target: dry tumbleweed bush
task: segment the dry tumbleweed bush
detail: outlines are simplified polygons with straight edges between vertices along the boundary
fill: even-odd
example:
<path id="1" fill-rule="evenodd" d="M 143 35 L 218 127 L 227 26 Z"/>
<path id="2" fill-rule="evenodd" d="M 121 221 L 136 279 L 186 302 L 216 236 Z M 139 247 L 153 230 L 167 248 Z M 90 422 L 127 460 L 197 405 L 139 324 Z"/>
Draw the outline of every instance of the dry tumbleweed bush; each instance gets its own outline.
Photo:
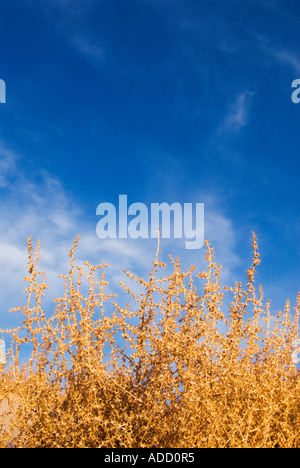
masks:
<path id="1" fill-rule="evenodd" d="M 75 266 L 74 256 L 78 238 L 70 252 L 71 266 L 69 274 L 63 276 L 65 283 L 64 296 L 57 299 L 53 315 L 44 312 L 42 301 L 46 287 L 44 274 L 37 270 L 39 245 L 35 254 L 29 237 L 28 248 L 27 305 L 17 309 L 25 316 L 19 328 L 1 332 L 10 334 L 11 345 L 6 366 L 2 365 L 0 403 L 4 408 L 0 422 L 0 447 L 107 447 L 111 448 L 154 447 L 300 447 L 300 401 L 299 374 L 292 359 L 293 345 L 298 338 L 300 295 L 293 313 L 288 301 L 283 313 L 278 312 L 277 319 L 271 316 L 269 302 L 263 303 L 262 287 L 256 292 L 253 276 L 260 261 L 255 235 L 253 235 L 254 256 L 251 267 L 247 272 L 248 282 L 245 288 L 238 282 L 231 288 L 221 288 L 219 280 L 222 268 L 214 263 L 213 250 L 206 241 L 207 271 L 196 275 L 194 266 L 185 272 L 181 270 L 179 259 L 171 259 L 174 271 L 166 278 L 158 274 L 167 266 L 158 260 L 158 251 L 148 280 L 126 272 L 127 276 L 139 284 L 143 292 L 135 293 L 123 284 L 131 299 L 124 309 L 106 292 L 105 265 L 93 266 L 86 262 L 84 267 Z M 31 350 L 29 359 L 22 364 L 20 350 L 23 345 Z M 224 310 L 224 294 L 233 294 L 229 310 Z M 85 296 L 82 292 L 84 281 L 90 286 Z"/>

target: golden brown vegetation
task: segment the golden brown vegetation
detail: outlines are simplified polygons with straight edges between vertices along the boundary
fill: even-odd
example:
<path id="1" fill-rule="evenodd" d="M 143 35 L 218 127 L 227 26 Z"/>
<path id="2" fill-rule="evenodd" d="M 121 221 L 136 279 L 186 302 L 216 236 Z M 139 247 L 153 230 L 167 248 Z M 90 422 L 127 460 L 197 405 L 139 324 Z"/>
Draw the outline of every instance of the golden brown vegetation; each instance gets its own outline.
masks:
<path id="1" fill-rule="evenodd" d="M 143 292 L 135 293 L 124 284 L 124 288 L 132 298 L 124 309 L 106 292 L 105 265 L 93 266 L 86 262 L 84 267 L 76 266 L 74 256 L 78 239 L 70 252 L 71 266 L 69 275 L 62 275 L 65 281 L 65 295 L 57 299 L 53 315 L 44 313 L 42 301 L 46 285 L 44 275 L 37 270 L 39 247 L 34 254 L 30 238 L 28 244 L 29 257 L 27 283 L 27 305 L 17 309 L 25 315 L 21 327 L 9 331 L 11 342 L 7 366 L 2 365 L 0 403 L 6 402 L 10 418 L 8 423 L 5 410 L 0 419 L 0 446 L 33 447 L 161 447 L 300 447 L 300 377 L 292 360 L 293 343 L 298 337 L 300 295 L 293 313 L 288 301 L 283 312 L 272 318 L 269 302 L 263 303 L 263 288 L 255 289 L 254 276 L 260 260 L 255 236 L 253 235 L 254 256 L 251 268 L 247 271 L 248 283 L 244 289 L 241 282 L 230 288 L 220 288 L 221 267 L 214 263 L 213 250 L 206 241 L 207 271 L 195 275 L 195 267 L 182 272 L 179 259 L 171 259 L 173 272 L 163 279 L 158 272 L 166 266 L 156 256 L 149 279 L 139 278 L 128 272 L 128 277 L 139 284 Z M 24 345 L 31 348 L 30 358 L 22 364 L 19 349 Z M 229 310 L 224 310 L 224 294 L 233 294 Z M 87 280 L 89 287 L 86 296 L 82 292 L 83 282 Z"/>

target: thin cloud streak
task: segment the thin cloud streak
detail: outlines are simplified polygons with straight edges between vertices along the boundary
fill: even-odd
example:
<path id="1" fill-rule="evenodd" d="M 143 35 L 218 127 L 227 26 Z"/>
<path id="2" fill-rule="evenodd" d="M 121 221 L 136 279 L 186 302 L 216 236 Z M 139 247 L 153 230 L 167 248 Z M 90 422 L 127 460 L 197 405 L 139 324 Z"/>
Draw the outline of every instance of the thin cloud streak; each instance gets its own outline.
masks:
<path id="1" fill-rule="evenodd" d="M 234 102 L 229 105 L 228 108 L 227 113 L 225 117 L 217 130 L 217 135 L 232 133 L 236 134 L 244 127 L 248 124 L 249 120 L 249 115 L 250 109 L 252 102 L 252 97 L 254 96 L 254 92 L 250 91 L 244 91 L 237 96 Z"/>

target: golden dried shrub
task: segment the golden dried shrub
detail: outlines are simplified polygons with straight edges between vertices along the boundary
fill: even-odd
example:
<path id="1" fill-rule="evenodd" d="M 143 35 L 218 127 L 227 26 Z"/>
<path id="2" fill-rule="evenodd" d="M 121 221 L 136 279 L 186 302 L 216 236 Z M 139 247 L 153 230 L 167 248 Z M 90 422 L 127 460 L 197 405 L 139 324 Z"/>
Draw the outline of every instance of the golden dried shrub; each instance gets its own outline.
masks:
<path id="1" fill-rule="evenodd" d="M 1 335 L 9 335 L 10 343 L 6 365 L 1 364 L 0 421 L 0 447 L 99 447 L 118 448 L 147 447 L 155 448 L 238 447 L 300 447 L 300 419 L 299 374 L 293 359 L 294 346 L 298 336 L 300 295 L 293 311 L 288 300 L 284 311 L 272 317 L 269 302 L 264 303 L 262 287 L 255 288 L 255 272 L 260 261 L 256 238 L 253 233 L 253 261 L 247 272 L 248 282 L 244 288 L 240 281 L 230 288 L 220 286 L 221 267 L 214 264 L 214 251 L 206 241 L 207 270 L 197 274 L 193 265 L 188 271 L 182 271 L 179 259 L 170 258 L 173 273 L 163 276 L 165 264 L 159 260 L 159 243 L 150 278 L 142 279 L 126 271 L 128 277 L 139 284 L 141 292 L 137 293 L 123 283 L 123 288 L 129 295 L 128 304 L 122 308 L 115 295 L 107 294 L 106 265 L 91 266 L 87 261 L 83 266 L 75 266 L 76 240 L 70 254 L 70 270 L 68 275 L 61 275 L 65 282 L 64 295 L 56 299 L 53 313 L 43 309 L 44 292 L 47 287 L 44 274 L 38 271 L 39 244 L 35 253 L 29 237 L 28 246 L 27 304 L 15 310 L 23 314 L 23 321 L 17 329 L 2 330 Z M 30 349 L 30 356 L 23 363 L 21 348 Z M 224 306 L 224 295 L 232 296 L 229 308 Z"/>

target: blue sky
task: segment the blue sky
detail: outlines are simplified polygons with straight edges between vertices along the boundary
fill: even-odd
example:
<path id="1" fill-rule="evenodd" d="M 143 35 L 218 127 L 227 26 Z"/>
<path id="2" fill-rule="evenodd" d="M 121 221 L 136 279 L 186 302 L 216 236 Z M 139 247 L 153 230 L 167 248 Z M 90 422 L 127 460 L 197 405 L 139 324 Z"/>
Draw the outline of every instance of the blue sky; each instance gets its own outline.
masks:
<path id="1" fill-rule="evenodd" d="M 16 1 L 0 0 L 0 78 L 6 81 L 6 104 L 0 104 L 0 259 L 1 327 L 11 322 L 7 312 L 8 307 L 21 305 L 27 236 L 42 242 L 41 266 L 46 271 L 49 284 L 57 288 L 57 275 L 67 270 L 69 250 L 76 235 L 82 235 L 77 257 L 97 263 L 111 262 L 111 283 L 119 281 L 121 269 L 125 267 L 144 273 L 149 271 L 156 249 L 154 239 L 101 240 L 96 237 L 96 206 L 104 201 L 117 204 L 119 194 L 127 194 L 129 202 L 205 203 L 205 235 L 215 248 L 217 261 L 224 265 L 224 279 L 228 284 L 243 278 L 250 262 L 251 232 L 255 231 L 258 237 L 262 262 L 258 279 L 276 307 L 282 307 L 288 297 L 294 305 L 299 285 L 299 183 L 300 104 L 291 102 L 292 81 L 300 78 L 300 6 L 298 0 L 209 0 L 36 0 Z M 170 239 L 162 243 L 163 254 L 179 254 L 183 263 L 203 266 L 203 252 L 187 251 L 178 241 Z"/>

